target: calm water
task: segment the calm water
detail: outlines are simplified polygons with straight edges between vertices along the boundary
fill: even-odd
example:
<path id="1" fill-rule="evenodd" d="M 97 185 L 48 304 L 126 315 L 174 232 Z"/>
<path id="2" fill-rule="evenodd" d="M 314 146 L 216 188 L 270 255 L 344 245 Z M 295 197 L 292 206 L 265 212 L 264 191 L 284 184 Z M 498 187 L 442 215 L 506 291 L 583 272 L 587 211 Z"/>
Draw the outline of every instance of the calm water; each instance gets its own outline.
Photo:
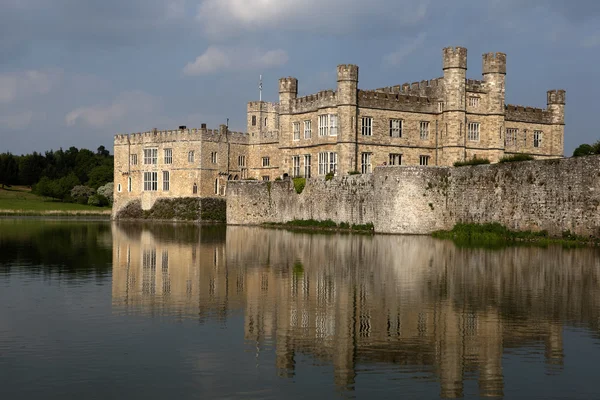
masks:
<path id="1" fill-rule="evenodd" d="M 295 233 L 257 228 L 153 224 L 149 225 L 1 219 L 0 228 L 0 399 L 214 398 L 477 398 L 482 397 L 600 399 L 600 254 L 597 249 L 523 248 L 496 250 L 460 249 L 451 243 L 424 237 L 375 236 Z"/>

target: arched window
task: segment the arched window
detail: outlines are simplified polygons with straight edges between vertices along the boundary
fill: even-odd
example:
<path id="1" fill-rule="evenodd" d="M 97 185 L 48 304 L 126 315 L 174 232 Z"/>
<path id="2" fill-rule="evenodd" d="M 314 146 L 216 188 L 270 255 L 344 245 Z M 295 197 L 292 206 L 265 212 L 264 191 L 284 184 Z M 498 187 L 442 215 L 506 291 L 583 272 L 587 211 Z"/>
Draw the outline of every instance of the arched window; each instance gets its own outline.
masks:
<path id="1" fill-rule="evenodd" d="M 121 192 L 121 184 L 118 184 L 118 192 Z"/>
<path id="2" fill-rule="evenodd" d="M 214 189 L 215 194 L 219 194 L 219 180 L 218 178 L 215 180 Z"/>
<path id="3" fill-rule="evenodd" d="M 193 186 L 193 194 L 197 194 L 198 192 L 198 188 L 196 183 L 194 183 Z"/>
<path id="4" fill-rule="evenodd" d="M 132 179 L 130 176 L 128 179 L 128 192 L 131 192 L 132 190 Z"/>
<path id="5" fill-rule="evenodd" d="M 239 180 L 239 176 L 237 175 L 235 175 L 234 178 L 234 180 Z"/>
<path id="6" fill-rule="evenodd" d="M 228 180 L 232 180 L 232 176 L 231 174 L 228 176 Z"/>

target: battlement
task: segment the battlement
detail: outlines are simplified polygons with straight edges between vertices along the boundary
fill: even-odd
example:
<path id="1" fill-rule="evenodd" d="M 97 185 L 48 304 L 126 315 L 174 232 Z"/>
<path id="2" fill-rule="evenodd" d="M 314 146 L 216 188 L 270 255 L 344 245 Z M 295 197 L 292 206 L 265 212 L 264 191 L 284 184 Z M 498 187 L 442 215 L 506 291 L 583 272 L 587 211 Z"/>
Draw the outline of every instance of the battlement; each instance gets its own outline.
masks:
<path id="1" fill-rule="evenodd" d="M 419 82 L 408 83 L 387 87 L 378 88 L 373 91 L 377 92 L 395 94 L 399 94 L 424 97 L 437 97 L 442 94 L 437 91 L 443 89 L 444 80 L 442 77 L 429 80 L 423 80 Z"/>
<path id="2" fill-rule="evenodd" d="M 467 69 L 467 49 L 463 47 L 447 47 L 443 49 L 443 69 L 458 68 L 463 69 Z"/>
<path id="3" fill-rule="evenodd" d="M 566 94 L 565 90 L 549 90 L 547 93 L 547 105 L 554 104 L 564 105 L 566 101 Z"/>
<path id="4" fill-rule="evenodd" d="M 517 105 L 513 105 L 507 104 L 505 107 L 505 117 L 507 121 L 518 122 L 539 123 L 543 124 L 547 124 L 552 123 L 551 116 L 551 112 L 545 109 L 526 106 Z"/>
<path id="5" fill-rule="evenodd" d="M 506 74 L 506 53 L 496 52 L 498 53 L 487 53 L 483 54 L 482 59 L 483 64 L 482 67 L 482 71 L 483 75 L 493 73 Z"/>
<path id="6" fill-rule="evenodd" d="M 325 90 L 317 93 L 302 97 L 294 99 L 291 104 L 292 108 L 291 112 L 303 112 L 314 111 L 320 108 L 335 107 L 337 106 L 337 92 L 332 90 Z"/>
<path id="7" fill-rule="evenodd" d="M 359 107 L 412 112 L 435 112 L 435 106 L 437 103 L 436 99 L 432 99 L 428 97 L 398 93 L 388 93 L 376 90 L 372 91 L 367 91 L 359 90 L 358 95 L 358 103 Z"/>
<path id="8" fill-rule="evenodd" d="M 169 130 L 160 131 L 156 130 L 127 134 L 118 134 L 114 136 L 114 144 L 154 144 L 184 141 L 220 141 L 225 140 L 234 143 L 239 143 L 243 144 L 248 142 L 249 137 L 248 133 L 229 131 L 224 135 L 225 129 L 211 129 L 201 128 L 199 129 Z"/>
<path id="9" fill-rule="evenodd" d="M 359 67 L 357 65 L 349 64 L 342 64 L 337 66 L 337 82 L 344 81 L 351 81 L 358 82 Z"/>
<path id="10" fill-rule="evenodd" d="M 486 93 L 485 82 L 481 80 L 470 79 L 466 79 L 466 89 L 467 91 L 476 92 L 481 92 Z"/>
<path id="11" fill-rule="evenodd" d="M 298 88 L 298 81 L 296 78 L 292 77 L 285 77 L 279 79 L 279 93 L 290 93 L 297 94 Z"/>
<path id="12" fill-rule="evenodd" d="M 279 106 L 279 103 L 268 102 L 264 101 L 251 101 L 247 103 L 247 111 L 250 112 L 256 112 L 260 111 L 265 112 L 273 112 L 277 111 L 277 107 Z"/>

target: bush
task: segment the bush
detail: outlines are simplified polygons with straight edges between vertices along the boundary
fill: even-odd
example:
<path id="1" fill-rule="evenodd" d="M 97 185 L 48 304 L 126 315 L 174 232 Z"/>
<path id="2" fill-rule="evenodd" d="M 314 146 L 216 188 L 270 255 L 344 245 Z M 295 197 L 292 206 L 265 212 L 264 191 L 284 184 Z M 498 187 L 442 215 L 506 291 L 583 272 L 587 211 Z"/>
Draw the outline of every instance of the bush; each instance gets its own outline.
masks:
<path id="1" fill-rule="evenodd" d="M 499 163 L 514 162 L 525 161 L 529 161 L 534 160 L 534 157 L 530 155 L 526 154 L 514 154 L 516 155 L 502 157 L 499 161 Z"/>
<path id="2" fill-rule="evenodd" d="M 109 201 L 105 196 L 97 194 L 90 196 L 88 200 L 88 205 L 99 207 L 101 207 L 109 205 Z"/>
<path id="3" fill-rule="evenodd" d="M 302 193 L 305 187 L 306 181 L 306 179 L 304 178 L 296 177 L 298 178 L 293 178 L 294 187 L 296 191 L 298 194 Z"/>
<path id="4" fill-rule="evenodd" d="M 470 160 L 460 161 L 458 161 L 454 163 L 454 167 L 467 166 L 471 165 L 475 165 L 490 164 L 490 163 L 489 159 L 485 158 L 480 158 L 474 157 Z"/>
<path id="5" fill-rule="evenodd" d="M 114 184 L 113 182 L 109 182 L 103 186 L 100 186 L 97 191 L 97 194 L 106 197 L 111 205 L 113 205 L 112 204 L 114 200 Z"/>
<path id="6" fill-rule="evenodd" d="M 332 179 L 333 179 L 334 175 L 334 172 L 330 172 L 325 175 L 325 180 L 328 181 Z"/>
<path id="7" fill-rule="evenodd" d="M 362 174 L 358 171 L 354 170 L 352 171 L 348 171 L 348 175 L 357 175 Z"/>
<path id="8" fill-rule="evenodd" d="M 70 195 L 74 202 L 81 204 L 88 204 L 89 197 L 97 193 L 93 188 L 87 186 L 81 185 L 77 185 L 71 189 Z"/>

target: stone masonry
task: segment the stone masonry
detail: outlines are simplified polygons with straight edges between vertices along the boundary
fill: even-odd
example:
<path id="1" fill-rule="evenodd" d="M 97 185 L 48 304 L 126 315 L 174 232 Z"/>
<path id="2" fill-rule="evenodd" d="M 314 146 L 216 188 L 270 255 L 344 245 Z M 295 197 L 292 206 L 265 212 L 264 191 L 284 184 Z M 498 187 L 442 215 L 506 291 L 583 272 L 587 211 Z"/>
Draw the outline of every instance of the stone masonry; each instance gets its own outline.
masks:
<path id="1" fill-rule="evenodd" d="M 308 180 L 303 193 L 297 194 L 290 179 L 271 183 L 255 182 L 235 182 L 229 186 L 227 202 L 227 224 L 259 224 L 272 222 L 281 223 L 300 219 L 332 220 L 337 223 L 364 224 L 372 222 L 377 233 L 416 234 L 427 234 L 436 230 L 451 229 L 458 222 L 477 223 L 497 222 L 514 230 L 546 230 L 552 235 L 559 236 L 566 230 L 579 235 L 600 237 L 600 156 L 583 157 L 494 164 L 454 168 L 450 167 L 391 166 L 377 167 L 372 175 L 335 177 L 331 180 Z"/>

